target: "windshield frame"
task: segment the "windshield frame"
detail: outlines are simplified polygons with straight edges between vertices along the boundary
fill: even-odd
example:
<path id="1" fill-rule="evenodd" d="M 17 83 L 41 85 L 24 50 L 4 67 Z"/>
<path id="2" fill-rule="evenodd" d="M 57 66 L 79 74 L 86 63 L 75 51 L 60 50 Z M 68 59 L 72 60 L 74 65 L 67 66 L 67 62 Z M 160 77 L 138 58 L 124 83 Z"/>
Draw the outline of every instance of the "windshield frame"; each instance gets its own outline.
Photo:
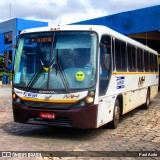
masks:
<path id="1" fill-rule="evenodd" d="M 49 31 L 39 32 L 25 33 L 21 34 L 18 38 L 17 48 L 16 51 L 14 63 L 13 76 L 14 79 L 15 75 L 15 69 L 16 57 L 19 47 L 20 39 L 24 37 L 26 36 L 24 35 L 31 35 L 36 34 L 49 33 L 52 35 L 56 35 L 57 32 L 78 32 L 76 33 L 81 32 L 89 32 L 87 33 L 92 32 L 89 34 L 93 33 L 92 34 L 94 33 L 96 36 L 96 43 L 94 43 L 95 47 L 96 47 L 95 51 L 94 55 L 95 53 L 94 59 L 95 57 L 95 81 L 93 85 L 88 87 L 82 88 L 70 88 L 71 91 L 80 91 L 88 89 L 95 87 L 96 83 L 97 83 L 98 73 L 98 58 L 99 42 L 99 37 L 97 32 L 88 30 L 71 30 L 67 31 L 61 30 L 63 31 Z M 64 92 L 65 89 L 61 88 L 63 89 L 51 89 L 47 88 L 49 89 L 33 88 L 28 88 L 23 86 L 17 85 L 16 86 L 16 82 L 15 84 L 13 79 L 13 86 L 17 88 L 22 88 L 28 90 L 28 89 L 31 90 L 41 90 L 54 91 L 52 90 L 57 91 Z M 48 71 L 49 74 L 48 77 L 50 76 L 50 72 Z M 47 80 L 50 81 L 50 79 Z M 21 54 L 23 54 L 22 52 Z M 48 83 L 50 83 L 49 81 Z"/>

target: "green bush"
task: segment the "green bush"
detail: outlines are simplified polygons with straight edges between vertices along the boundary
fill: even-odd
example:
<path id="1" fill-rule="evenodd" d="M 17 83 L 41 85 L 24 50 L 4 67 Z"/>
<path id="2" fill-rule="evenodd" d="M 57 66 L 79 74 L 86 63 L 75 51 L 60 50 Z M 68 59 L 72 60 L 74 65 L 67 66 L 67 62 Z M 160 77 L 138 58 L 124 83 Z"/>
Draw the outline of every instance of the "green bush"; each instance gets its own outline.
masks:
<path id="1" fill-rule="evenodd" d="M 9 79 L 12 80 L 12 72 L 11 71 L 7 72 L 5 72 L 3 67 L 4 65 L 4 57 L 2 56 L 0 56 L 0 80 L 2 80 L 2 78 L 3 74 L 7 74 Z"/>
<path id="2" fill-rule="evenodd" d="M 2 64 L 3 66 L 4 60 L 4 59 L 1 55 L 0 58 L 0 64 Z"/>
<path id="3" fill-rule="evenodd" d="M 4 59 L 1 55 L 0 57 L 0 72 L 5 71 L 4 70 Z M 0 73 L 0 74 L 1 74 L 2 73 Z"/>
<path id="4" fill-rule="evenodd" d="M 9 72 L 8 75 L 10 80 L 12 80 L 12 72 Z"/>
<path id="5" fill-rule="evenodd" d="M 6 73 L 4 71 L 0 71 L 0 76 L 1 76 Z"/>

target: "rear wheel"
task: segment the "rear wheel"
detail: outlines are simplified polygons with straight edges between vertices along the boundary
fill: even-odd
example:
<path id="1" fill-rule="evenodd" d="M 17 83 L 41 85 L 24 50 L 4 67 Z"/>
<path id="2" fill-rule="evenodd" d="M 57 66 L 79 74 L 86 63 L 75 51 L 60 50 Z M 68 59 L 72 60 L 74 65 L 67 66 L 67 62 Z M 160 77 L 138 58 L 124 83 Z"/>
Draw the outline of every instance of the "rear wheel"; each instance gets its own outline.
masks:
<path id="1" fill-rule="evenodd" d="M 116 99 L 114 107 L 113 120 L 113 121 L 109 123 L 109 127 L 113 129 L 116 129 L 118 125 L 120 117 L 120 108 L 119 101 L 120 100 Z"/>

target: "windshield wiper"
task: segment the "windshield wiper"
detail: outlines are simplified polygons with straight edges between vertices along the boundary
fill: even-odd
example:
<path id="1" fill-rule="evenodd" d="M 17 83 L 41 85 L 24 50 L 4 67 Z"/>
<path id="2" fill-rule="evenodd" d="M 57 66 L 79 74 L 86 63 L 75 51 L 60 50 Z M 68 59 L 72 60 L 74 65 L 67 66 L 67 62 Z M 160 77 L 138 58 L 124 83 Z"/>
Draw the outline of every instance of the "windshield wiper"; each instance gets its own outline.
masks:
<path id="1" fill-rule="evenodd" d="M 58 54 L 58 50 L 57 48 L 56 58 L 56 62 L 55 60 L 56 64 L 56 74 L 57 76 L 57 72 L 59 69 L 60 76 L 65 87 L 67 92 L 70 92 L 70 88 L 68 80 L 65 74 L 62 66 L 59 60 Z"/>
<path id="2" fill-rule="evenodd" d="M 32 77 L 27 86 L 28 89 L 32 87 L 36 82 L 42 73 L 43 72 L 43 68 L 42 68 Z"/>

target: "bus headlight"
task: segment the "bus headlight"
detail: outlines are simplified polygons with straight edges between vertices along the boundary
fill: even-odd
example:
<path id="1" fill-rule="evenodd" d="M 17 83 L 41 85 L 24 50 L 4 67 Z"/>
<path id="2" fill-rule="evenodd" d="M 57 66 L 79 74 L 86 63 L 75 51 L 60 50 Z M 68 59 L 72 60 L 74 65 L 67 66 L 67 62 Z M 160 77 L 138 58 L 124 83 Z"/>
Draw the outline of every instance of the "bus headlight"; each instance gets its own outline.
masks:
<path id="1" fill-rule="evenodd" d="M 80 103 L 80 107 L 84 107 L 86 105 L 85 101 L 81 101 Z"/>
<path id="2" fill-rule="evenodd" d="M 21 103 L 21 99 L 19 97 L 15 99 L 15 103 L 20 104 Z"/>
<path id="3" fill-rule="evenodd" d="M 90 106 L 93 104 L 94 104 L 95 94 L 95 90 L 92 90 L 88 92 L 87 96 L 80 100 L 76 103 L 71 106 L 73 108 L 82 108 Z"/>
<path id="4" fill-rule="evenodd" d="M 86 99 L 86 103 L 92 103 L 94 100 L 94 98 L 90 96 L 87 96 Z"/>
<path id="5" fill-rule="evenodd" d="M 82 108 L 86 106 L 86 103 L 84 98 L 83 100 L 81 100 L 78 102 L 72 105 L 72 108 Z"/>

